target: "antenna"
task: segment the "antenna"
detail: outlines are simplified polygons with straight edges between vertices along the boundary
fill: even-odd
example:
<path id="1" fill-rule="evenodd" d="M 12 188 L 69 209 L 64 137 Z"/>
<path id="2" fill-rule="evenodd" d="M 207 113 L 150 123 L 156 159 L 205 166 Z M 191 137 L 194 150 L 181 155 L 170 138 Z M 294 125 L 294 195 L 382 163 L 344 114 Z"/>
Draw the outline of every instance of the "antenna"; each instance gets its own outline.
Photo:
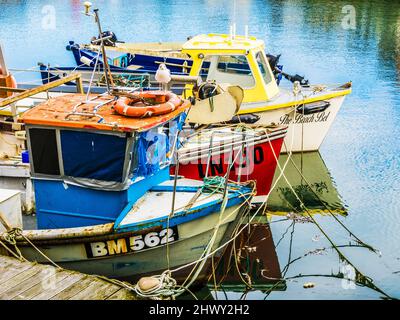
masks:
<path id="1" fill-rule="evenodd" d="M 114 86 L 114 85 L 110 69 L 108 62 L 104 45 L 104 40 L 105 40 L 112 37 L 108 36 L 103 38 L 103 34 L 100 22 L 99 13 L 99 9 L 93 9 L 94 14 L 90 12 L 91 7 L 92 3 L 88 1 L 84 2 L 85 11 L 83 12 L 85 15 L 94 17 L 98 27 L 99 32 L 99 36 L 100 38 L 93 41 L 91 42 L 94 43 L 100 42 L 101 52 L 102 50 L 103 62 L 103 66 L 105 75 L 105 79 L 108 93 L 112 94 L 111 93 Z"/>

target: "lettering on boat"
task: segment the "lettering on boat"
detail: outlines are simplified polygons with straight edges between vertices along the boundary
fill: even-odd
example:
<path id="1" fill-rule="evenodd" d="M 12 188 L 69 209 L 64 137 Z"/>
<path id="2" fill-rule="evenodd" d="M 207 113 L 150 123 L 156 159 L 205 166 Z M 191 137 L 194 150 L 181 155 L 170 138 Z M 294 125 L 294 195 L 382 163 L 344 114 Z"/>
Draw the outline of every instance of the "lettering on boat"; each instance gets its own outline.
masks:
<path id="1" fill-rule="evenodd" d="M 309 115 L 305 115 L 297 113 L 294 122 L 293 120 L 293 116 L 292 116 L 288 114 L 282 115 L 279 120 L 279 124 L 282 125 L 288 125 L 291 123 L 298 124 L 315 123 L 322 122 L 326 122 L 328 119 L 330 115 L 330 111 L 328 112 L 323 111 L 321 112 Z"/>
<path id="2" fill-rule="evenodd" d="M 254 170 L 254 166 L 264 163 L 265 158 L 263 149 L 260 145 L 249 147 L 244 149 L 242 158 L 238 157 L 234 151 L 232 158 L 236 159 L 231 169 L 234 174 L 238 174 L 239 172 L 244 175 L 250 175 Z M 212 156 L 209 167 L 209 173 L 211 176 L 220 175 L 224 175 L 230 162 L 229 157 L 225 156 L 230 154 L 228 152 L 216 157 Z M 207 166 L 207 158 L 202 158 L 203 161 L 201 163 L 197 163 L 197 167 L 198 175 L 201 179 L 205 177 L 205 173 Z"/>
<path id="3" fill-rule="evenodd" d="M 92 258 L 116 255 L 124 254 L 143 250 L 167 244 L 175 241 L 179 239 L 178 232 L 176 227 L 171 227 L 173 228 L 163 229 L 158 232 L 151 232 L 141 235 L 135 235 L 130 237 L 114 239 L 89 243 L 85 245 L 88 258 Z"/>

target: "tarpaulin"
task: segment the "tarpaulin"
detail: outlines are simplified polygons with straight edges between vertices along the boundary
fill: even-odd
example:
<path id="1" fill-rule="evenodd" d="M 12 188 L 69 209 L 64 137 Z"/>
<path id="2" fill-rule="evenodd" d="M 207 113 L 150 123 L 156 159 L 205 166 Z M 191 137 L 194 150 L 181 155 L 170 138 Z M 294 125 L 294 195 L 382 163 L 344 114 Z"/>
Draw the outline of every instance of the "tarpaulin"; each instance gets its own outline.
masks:
<path id="1" fill-rule="evenodd" d="M 123 173 L 126 149 L 126 138 L 115 135 L 93 133 L 77 131 L 62 130 L 60 133 L 61 141 L 64 172 L 66 176 L 108 181 L 123 182 Z"/>

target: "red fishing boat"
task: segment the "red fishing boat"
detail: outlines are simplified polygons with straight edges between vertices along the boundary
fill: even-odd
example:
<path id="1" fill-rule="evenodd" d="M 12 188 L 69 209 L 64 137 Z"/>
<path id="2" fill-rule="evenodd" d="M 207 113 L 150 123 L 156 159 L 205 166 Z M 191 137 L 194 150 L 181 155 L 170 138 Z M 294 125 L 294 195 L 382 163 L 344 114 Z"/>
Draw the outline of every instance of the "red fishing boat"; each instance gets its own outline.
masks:
<path id="1" fill-rule="evenodd" d="M 177 151 L 179 162 L 178 174 L 188 178 L 201 180 L 207 176 L 224 176 L 230 167 L 229 178 L 234 181 L 240 181 L 255 180 L 257 188 L 257 196 L 252 198 L 254 203 L 260 203 L 265 201 L 266 197 L 270 190 L 282 145 L 284 139 L 287 131 L 286 127 L 281 126 L 259 127 L 234 127 L 228 126 L 224 127 L 214 127 L 210 129 L 204 129 L 187 136 L 183 139 L 182 145 Z M 171 175 L 175 173 L 175 167 L 171 167 L 170 171 Z"/>

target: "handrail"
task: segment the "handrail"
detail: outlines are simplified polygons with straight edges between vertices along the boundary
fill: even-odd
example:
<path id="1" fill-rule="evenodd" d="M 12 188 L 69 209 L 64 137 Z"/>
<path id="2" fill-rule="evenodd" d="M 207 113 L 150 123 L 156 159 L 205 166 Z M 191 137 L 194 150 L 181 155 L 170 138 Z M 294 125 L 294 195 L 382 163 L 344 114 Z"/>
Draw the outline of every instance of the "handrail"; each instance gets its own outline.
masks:
<path id="1" fill-rule="evenodd" d="M 16 95 L 0 100 L 0 108 L 11 104 L 23 99 L 33 96 L 37 94 L 59 86 L 64 84 L 75 80 L 78 93 L 84 94 L 82 81 L 80 73 L 72 73 L 72 74 L 57 80 L 48 83 L 16 94 Z"/>

